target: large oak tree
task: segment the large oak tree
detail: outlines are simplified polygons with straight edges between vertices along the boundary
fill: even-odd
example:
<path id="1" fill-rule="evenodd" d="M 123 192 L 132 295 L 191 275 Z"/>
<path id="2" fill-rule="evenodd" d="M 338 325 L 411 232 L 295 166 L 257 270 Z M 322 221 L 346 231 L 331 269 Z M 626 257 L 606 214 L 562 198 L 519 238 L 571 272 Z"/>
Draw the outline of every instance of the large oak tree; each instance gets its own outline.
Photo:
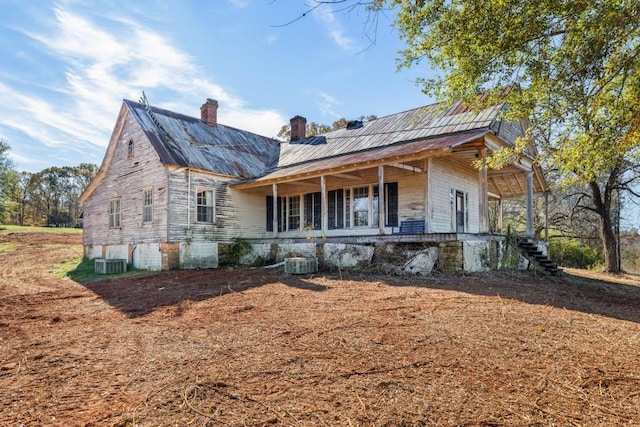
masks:
<path id="1" fill-rule="evenodd" d="M 619 271 L 619 263 L 612 217 L 620 194 L 639 196 L 634 190 L 634 182 L 639 176 L 640 150 L 640 10 L 637 0 L 377 0 L 373 8 L 394 7 L 396 12 L 395 23 L 407 47 L 401 52 L 400 67 L 413 67 L 425 60 L 437 76 L 421 80 L 425 91 L 442 99 L 463 99 L 478 107 L 505 96 L 509 106 L 506 118 L 530 118 L 530 137 L 534 138 L 540 149 L 539 163 L 560 172 L 566 184 L 583 188 L 577 206 L 597 214 L 604 251 L 606 271 Z M 498 167 L 506 160 L 518 155 L 520 146 L 498 153 L 493 157 L 493 166 Z M 495 90 L 495 97 L 480 99 L 477 95 L 493 88 L 512 88 L 507 93 Z"/>

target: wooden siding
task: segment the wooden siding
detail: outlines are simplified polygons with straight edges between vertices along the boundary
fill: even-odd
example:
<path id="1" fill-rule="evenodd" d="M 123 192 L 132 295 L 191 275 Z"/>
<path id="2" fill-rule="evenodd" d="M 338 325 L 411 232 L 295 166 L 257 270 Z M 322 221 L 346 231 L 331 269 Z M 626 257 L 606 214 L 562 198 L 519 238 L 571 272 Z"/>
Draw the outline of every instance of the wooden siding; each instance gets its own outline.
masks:
<path id="1" fill-rule="evenodd" d="M 517 138 L 524 136 L 523 128 L 520 122 L 495 121 L 491 127 L 494 131 L 497 137 L 501 139 L 510 145 L 514 145 Z"/>
<path id="2" fill-rule="evenodd" d="M 430 186 L 431 196 L 433 202 L 430 207 L 430 214 L 428 220 L 432 222 L 430 232 L 442 233 L 453 232 L 452 221 L 452 211 L 451 190 L 459 190 L 468 194 L 468 228 L 464 232 L 477 233 L 479 225 L 478 216 L 479 208 L 479 172 L 471 167 L 456 161 L 452 156 L 435 158 L 432 160 Z"/>
<path id="3" fill-rule="evenodd" d="M 237 237 L 248 238 L 258 238 L 267 236 L 265 224 L 266 213 L 264 193 L 244 192 L 232 189 L 227 185 L 235 181 L 230 178 L 181 169 L 169 173 L 170 203 L 169 213 L 170 218 L 168 233 L 169 241 L 182 241 L 186 238 L 195 241 L 228 242 Z M 213 223 L 202 223 L 197 221 L 197 193 L 198 189 L 214 191 L 215 217 Z"/>
<path id="4" fill-rule="evenodd" d="M 166 239 L 167 209 L 168 198 L 166 172 L 157 155 L 136 121 L 131 118 L 130 114 L 126 113 L 120 118 L 124 121 L 121 134 L 110 142 L 116 145 L 112 160 L 104 180 L 98 185 L 84 205 L 84 232 L 83 239 L 85 245 L 110 245 L 158 242 Z M 119 228 L 109 228 L 109 204 L 115 198 L 121 198 L 121 224 Z M 143 205 L 144 189 L 153 189 L 153 222 L 143 223 Z M 131 139 L 134 143 L 132 158 L 128 157 L 128 144 Z"/>

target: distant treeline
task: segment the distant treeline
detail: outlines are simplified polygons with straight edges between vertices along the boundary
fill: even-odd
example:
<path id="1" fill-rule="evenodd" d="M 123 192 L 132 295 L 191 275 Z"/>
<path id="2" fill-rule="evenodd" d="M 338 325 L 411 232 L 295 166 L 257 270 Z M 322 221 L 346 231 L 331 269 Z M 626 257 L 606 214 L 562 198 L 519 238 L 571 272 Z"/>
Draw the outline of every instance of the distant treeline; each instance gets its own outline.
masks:
<path id="1" fill-rule="evenodd" d="M 90 163 L 82 163 L 78 166 L 50 167 L 36 173 L 26 172 L 18 172 L 10 167 L 2 170 L 2 182 L 0 186 L 0 223 L 8 224 L 65 227 L 80 227 L 82 210 L 79 197 L 98 171 L 98 166 Z"/>

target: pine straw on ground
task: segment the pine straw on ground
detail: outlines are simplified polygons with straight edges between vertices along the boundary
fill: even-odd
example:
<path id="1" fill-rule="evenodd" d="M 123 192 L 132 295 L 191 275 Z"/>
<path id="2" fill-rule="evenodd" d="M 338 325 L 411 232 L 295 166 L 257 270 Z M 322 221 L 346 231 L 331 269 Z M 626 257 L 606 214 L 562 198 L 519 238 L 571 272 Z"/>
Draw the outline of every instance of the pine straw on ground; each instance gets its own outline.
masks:
<path id="1" fill-rule="evenodd" d="M 640 425 L 640 287 L 637 280 L 621 283 L 569 276 L 557 279 L 512 273 L 462 275 L 448 278 L 346 277 L 327 273 L 311 276 L 292 276 L 266 269 L 228 269 L 163 272 L 82 284 L 52 277 L 51 268 L 81 249 L 75 235 L 62 247 L 21 236 L 18 247 L 0 253 L 0 425 L 208 426 L 280 425 L 287 426 L 583 426 Z"/>

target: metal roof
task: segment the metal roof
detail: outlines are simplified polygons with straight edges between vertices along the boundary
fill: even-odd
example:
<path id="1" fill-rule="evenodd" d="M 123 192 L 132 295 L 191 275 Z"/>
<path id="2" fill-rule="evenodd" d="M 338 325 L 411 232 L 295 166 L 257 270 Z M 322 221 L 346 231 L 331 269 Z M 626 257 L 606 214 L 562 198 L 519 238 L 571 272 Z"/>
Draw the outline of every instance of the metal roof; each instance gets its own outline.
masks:
<path id="1" fill-rule="evenodd" d="M 327 158 L 396 144 L 405 141 L 413 141 L 437 136 L 481 129 L 489 129 L 497 118 L 503 104 L 494 106 L 478 112 L 469 111 L 460 101 L 452 104 L 439 103 L 383 117 L 364 123 L 362 127 L 354 129 L 342 129 L 326 133 L 322 135 L 282 144 L 278 167 L 284 167 L 305 162 Z"/>
<path id="2" fill-rule="evenodd" d="M 448 151 L 453 148 L 480 138 L 490 131 L 487 130 L 477 130 L 432 137 L 415 141 L 400 142 L 390 146 L 376 147 L 358 152 L 300 163 L 280 168 L 261 177 L 237 185 L 241 186 L 253 186 L 292 177 L 298 177 L 312 175 L 325 171 L 338 170 L 342 168 L 353 167 L 364 164 L 369 165 L 376 162 L 429 152 Z"/>
<path id="3" fill-rule="evenodd" d="M 216 173 L 245 179 L 259 176 L 276 166 L 280 151 L 280 141 L 221 124 L 211 125 L 200 119 L 180 114 L 128 100 L 123 100 L 145 132 L 164 164 L 169 165 L 186 166 Z M 147 108 L 152 111 L 150 115 Z"/>

